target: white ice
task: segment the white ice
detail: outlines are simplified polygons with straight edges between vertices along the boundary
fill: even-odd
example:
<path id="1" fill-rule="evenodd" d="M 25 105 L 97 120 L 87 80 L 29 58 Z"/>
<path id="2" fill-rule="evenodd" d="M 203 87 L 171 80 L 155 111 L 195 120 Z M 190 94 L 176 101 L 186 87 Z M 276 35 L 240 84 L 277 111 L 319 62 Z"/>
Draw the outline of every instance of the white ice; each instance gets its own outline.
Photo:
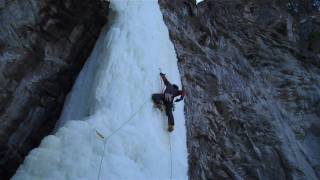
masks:
<path id="1" fill-rule="evenodd" d="M 166 115 L 153 107 L 150 97 L 152 93 L 157 93 L 161 91 L 161 87 L 159 75 L 159 68 L 167 74 L 168 79 L 180 86 L 180 80 L 174 48 L 169 39 L 169 35 L 161 14 L 157 0 L 112 0 L 111 4 L 112 12 L 112 22 L 103 30 L 93 51 L 78 78 L 67 100 L 59 123 L 54 134 L 45 138 L 39 147 L 35 149 L 29 154 L 12 179 L 17 180 L 93 180 L 98 179 L 98 173 L 101 160 L 103 156 L 100 180 L 143 179 L 170 179 L 170 149 Z M 183 103 L 178 103 L 174 112 L 175 122 L 175 131 L 170 134 L 172 146 L 172 179 L 187 179 L 187 158 L 185 122 L 183 110 Z M 104 154 L 104 140 L 96 134 L 96 130 L 106 137 L 111 134 L 134 114 L 142 105 L 141 109 L 134 118 L 107 141 Z"/>
<path id="2" fill-rule="evenodd" d="M 201 2 L 205 0 L 196 0 L 196 4 L 200 3 Z"/>

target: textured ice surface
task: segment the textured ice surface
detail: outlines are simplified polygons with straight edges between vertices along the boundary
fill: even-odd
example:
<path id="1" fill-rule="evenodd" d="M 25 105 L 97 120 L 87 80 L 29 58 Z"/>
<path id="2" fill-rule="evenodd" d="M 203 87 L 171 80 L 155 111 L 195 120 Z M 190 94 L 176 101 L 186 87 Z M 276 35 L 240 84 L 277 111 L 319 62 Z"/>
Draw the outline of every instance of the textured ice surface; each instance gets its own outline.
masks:
<path id="1" fill-rule="evenodd" d="M 180 80 L 174 48 L 169 39 L 168 31 L 163 21 L 157 0 L 119 1 L 111 1 L 112 15 L 112 21 L 103 31 L 91 55 L 79 76 L 67 100 L 59 123 L 54 134 L 47 137 L 42 141 L 41 145 L 30 153 L 13 178 L 15 180 L 45 180 L 49 179 L 56 180 L 72 179 L 81 180 L 90 180 L 97 179 L 101 157 L 103 156 L 101 179 L 107 180 L 132 179 L 170 179 L 170 162 L 169 135 L 167 131 L 167 120 L 165 115 L 152 107 L 152 103 L 150 97 L 152 93 L 161 91 L 159 72 L 160 67 L 167 75 L 168 79 L 180 86 Z M 173 172 L 173 179 L 187 179 L 187 157 L 185 121 L 183 111 L 183 103 L 178 103 L 174 112 L 176 126 L 175 131 L 171 133 Z M 97 129 L 106 138 L 145 103 L 141 110 L 129 123 L 107 141 L 105 154 L 103 154 L 104 140 L 95 134 Z"/>

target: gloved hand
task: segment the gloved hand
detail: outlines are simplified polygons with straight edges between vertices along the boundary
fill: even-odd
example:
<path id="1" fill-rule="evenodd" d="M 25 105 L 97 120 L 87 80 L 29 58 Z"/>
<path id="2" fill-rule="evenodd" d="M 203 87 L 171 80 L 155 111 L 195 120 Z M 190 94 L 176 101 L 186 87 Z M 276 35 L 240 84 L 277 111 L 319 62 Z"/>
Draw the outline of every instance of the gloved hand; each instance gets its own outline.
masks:
<path id="1" fill-rule="evenodd" d="M 160 71 L 160 76 L 165 76 L 165 74 L 161 72 Z"/>

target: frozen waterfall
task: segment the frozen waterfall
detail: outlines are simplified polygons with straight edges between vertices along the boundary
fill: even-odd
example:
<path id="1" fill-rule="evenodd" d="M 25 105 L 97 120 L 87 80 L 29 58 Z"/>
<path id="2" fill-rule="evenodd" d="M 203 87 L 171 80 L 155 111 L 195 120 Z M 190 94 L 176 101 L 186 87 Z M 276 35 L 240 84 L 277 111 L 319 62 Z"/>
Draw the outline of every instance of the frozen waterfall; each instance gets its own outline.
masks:
<path id="1" fill-rule="evenodd" d="M 100 180 L 143 179 L 170 179 L 171 166 L 169 136 L 172 144 L 172 179 L 187 179 L 187 158 L 185 122 L 182 103 L 177 104 L 174 112 L 175 122 L 175 130 L 170 135 L 167 131 L 167 118 L 165 114 L 154 108 L 150 98 L 152 93 L 161 92 L 159 73 L 159 67 L 167 74 L 168 79 L 181 87 L 177 61 L 173 45 L 170 41 L 168 31 L 164 23 L 157 0 L 113 0 L 110 4 L 112 11 L 109 25 L 103 30 L 91 55 L 80 74 L 71 92 L 68 97 L 61 117 L 54 134 L 46 137 L 38 148 L 34 149 L 26 158 L 12 179 L 17 180 L 93 180 L 98 179 L 99 168 L 101 164 Z M 133 119 L 124 126 L 106 141 L 104 153 L 104 139 L 99 136 L 96 131 L 107 137 L 111 134 L 132 116 L 137 111 Z"/>

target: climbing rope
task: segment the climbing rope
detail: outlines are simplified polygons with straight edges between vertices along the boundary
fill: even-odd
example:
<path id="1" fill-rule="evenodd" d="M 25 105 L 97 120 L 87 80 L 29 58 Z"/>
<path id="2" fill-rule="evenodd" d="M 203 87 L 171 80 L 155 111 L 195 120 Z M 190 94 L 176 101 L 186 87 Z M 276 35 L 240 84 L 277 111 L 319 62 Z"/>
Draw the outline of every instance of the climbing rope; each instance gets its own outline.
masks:
<path id="1" fill-rule="evenodd" d="M 172 154 L 171 141 L 171 137 L 169 132 L 169 136 L 168 134 L 169 138 L 169 142 L 170 150 L 170 180 L 172 180 L 173 165 L 171 164 L 173 164 L 172 161 Z"/>
<path id="2" fill-rule="evenodd" d="M 102 164 L 104 157 L 106 146 L 107 140 L 110 138 L 120 130 L 129 122 L 139 113 L 148 101 L 148 98 L 139 108 L 136 112 L 134 112 L 128 120 L 121 124 L 121 126 L 112 132 L 108 137 L 104 138 L 103 135 L 96 130 L 97 135 L 100 137 L 106 139 L 104 140 L 104 144 L 103 153 L 100 162 L 98 176 L 97 180 L 100 180 L 101 174 Z M 172 163 L 172 157 L 171 140 L 170 135 L 169 133 L 169 137 L 170 155 L 170 180 L 172 180 L 172 174 L 173 170 Z M 165 87 L 164 83 L 163 82 L 161 76 L 160 78 L 160 82 L 161 82 L 160 86 L 161 86 L 162 93 L 164 93 Z M 159 69 L 160 71 L 161 73 L 161 69 Z"/>
<path id="3" fill-rule="evenodd" d="M 104 143 L 103 154 L 101 158 L 100 163 L 98 175 L 98 179 L 97 177 L 98 180 L 100 179 L 101 173 L 102 164 L 104 157 L 106 145 L 106 139 Z"/>
<path id="4" fill-rule="evenodd" d="M 168 134 L 169 140 L 170 156 L 170 180 L 172 180 L 173 165 L 171 164 L 173 164 L 172 161 L 172 151 L 171 142 L 171 138 L 170 133 Z M 160 81 L 161 93 L 164 93 L 165 89 L 165 86 L 163 81 L 161 77 L 160 76 Z M 159 69 L 161 73 L 161 69 L 159 67 Z"/>
<path id="5" fill-rule="evenodd" d="M 148 99 L 146 99 L 144 103 L 140 106 L 138 110 L 133 113 L 128 120 L 121 124 L 121 126 L 115 130 L 108 136 L 105 138 L 104 143 L 103 153 L 101 159 L 99 167 L 98 177 L 97 180 L 99 180 L 101 175 L 102 164 L 104 157 L 106 146 L 107 140 L 109 139 L 121 129 L 137 115 L 142 109 L 146 104 L 148 101 Z M 97 131 L 95 132 L 101 137 L 102 135 Z"/>

